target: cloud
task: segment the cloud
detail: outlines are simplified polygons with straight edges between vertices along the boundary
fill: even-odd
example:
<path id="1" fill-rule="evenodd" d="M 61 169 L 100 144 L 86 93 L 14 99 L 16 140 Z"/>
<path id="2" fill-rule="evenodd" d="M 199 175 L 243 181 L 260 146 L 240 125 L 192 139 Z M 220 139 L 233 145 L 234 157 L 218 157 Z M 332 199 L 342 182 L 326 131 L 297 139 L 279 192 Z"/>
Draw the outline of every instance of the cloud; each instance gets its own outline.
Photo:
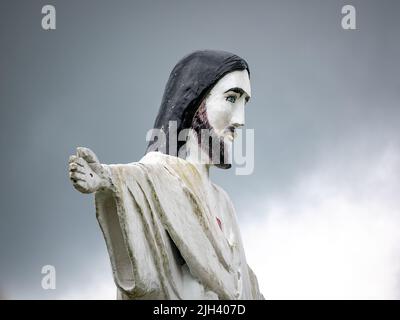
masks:
<path id="1" fill-rule="evenodd" d="M 78 288 L 68 290 L 57 297 L 57 299 L 64 300 L 115 300 L 117 291 L 116 287 L 113 282 L 110 282 L 108 278 L 104 279 L 99 279 L 90 282 Z"/>
<path id="2" fill-rule="evenodd" d="M 79 283 L 73 282 L 65 288 L 61 290 L 56 290 L 55 295 L 52 299 L 67 300 L 115 300 L 116 298 L 117 290 L 112 278 L 111 269 L 109 265 L 105 266 L 101 266 L 101 263 L 103 263 L 104 259 L 93 259 L 93 264 L 97 266 L 94 272 L 89 276 L 85 272 L 85 278 L 80 281 Z M 100 264 L 101 268 L 98 268 Z"/>
<path id="3" fill-rule="evenodd" d="M 400 271 L 400 202 L 398 193 L 400 189 L 400 148 L 394 143 L 388 143 L 375 151 L 368 147 L 353 141 L 335 155 L 331 151 L 320 157 L 318 164 L 314 169 L 303 174 L 287 193 L 269 195 L 266 201 L 249 208 L 252 212 L 261 210 L 263 219 L 256 221 L 244 220 L 241 227 L 248 262 L 256 273 L 264 296 L 268 299 L 400 299 L 399 281 Z"/>

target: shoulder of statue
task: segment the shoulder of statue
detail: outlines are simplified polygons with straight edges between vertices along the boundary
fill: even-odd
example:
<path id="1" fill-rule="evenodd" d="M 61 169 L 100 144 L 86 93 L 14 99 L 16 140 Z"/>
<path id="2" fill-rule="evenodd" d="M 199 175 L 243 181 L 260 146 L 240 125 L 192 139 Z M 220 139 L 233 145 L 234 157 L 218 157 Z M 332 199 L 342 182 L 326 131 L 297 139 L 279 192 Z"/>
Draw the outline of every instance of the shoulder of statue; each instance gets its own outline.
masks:
<path id="1" fill-rule="evenodd" d="M 173 167 L 179 166 L 183 166 L 191 163 L 181 158 L 162 153 L 157 151 L 151 151 L 144 155 L 142 158 L 139 162 L 139 163 L 146 164 L 148 164 L 169 165 Z"/>
<path id="2" fill-rule="evenodd" d="M 152 163 L 165 162 L 172 158 L 177 158 L 166 154 L 162 153 L 158 151 L 153 151 L 146 153 L 139 161 L 140 163 L 144 163 L 144 164 L 148 163 Z"/>

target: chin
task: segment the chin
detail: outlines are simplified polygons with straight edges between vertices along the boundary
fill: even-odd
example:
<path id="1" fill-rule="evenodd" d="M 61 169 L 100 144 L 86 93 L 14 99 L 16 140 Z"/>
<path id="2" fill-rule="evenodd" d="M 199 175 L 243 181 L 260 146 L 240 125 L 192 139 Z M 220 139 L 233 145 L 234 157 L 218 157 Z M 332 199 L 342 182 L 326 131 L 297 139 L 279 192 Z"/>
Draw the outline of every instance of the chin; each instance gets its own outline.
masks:
<path id="1" fill-rule="evenodd" d="M 214 164 L 214 166 L 218 167 L 216 168 L 225 169 L 229 169 L 233 166 L 230 164 Z"/>

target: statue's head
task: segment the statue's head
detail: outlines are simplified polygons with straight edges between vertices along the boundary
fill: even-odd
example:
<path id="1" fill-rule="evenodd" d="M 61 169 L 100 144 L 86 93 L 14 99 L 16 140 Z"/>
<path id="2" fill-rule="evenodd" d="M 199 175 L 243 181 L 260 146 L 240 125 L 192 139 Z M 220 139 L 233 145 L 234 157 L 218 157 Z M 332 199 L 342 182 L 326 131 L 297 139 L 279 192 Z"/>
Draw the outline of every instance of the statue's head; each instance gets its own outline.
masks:
<path id="1" fill-rule="evenodd" d="M 250 98 L 251 93 L 248 64 L 241 58 L 229 52 L 204 50 L 206 51 L 197 51 L 183 58 L 172 71 L 165 90 L 162 103 L 153 129 L 160 129 L 166 135 L 164 140 L 157 135 L 151 139 L 147 151 L 160 151 L 172 155 L 186 156 L 196 148 L 206 155 L 208 163 L 213 164 L 221 168 L 227 168 L 231 167 L 227 151 L 235 136 L 235 130 L 245 124 L 245 105 Z"/>

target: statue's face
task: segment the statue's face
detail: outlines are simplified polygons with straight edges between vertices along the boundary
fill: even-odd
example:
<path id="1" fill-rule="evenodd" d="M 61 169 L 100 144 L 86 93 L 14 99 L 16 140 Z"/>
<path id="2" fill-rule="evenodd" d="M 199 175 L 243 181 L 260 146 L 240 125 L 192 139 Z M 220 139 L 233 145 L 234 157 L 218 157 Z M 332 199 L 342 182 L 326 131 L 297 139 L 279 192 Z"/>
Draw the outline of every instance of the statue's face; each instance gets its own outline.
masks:
<path id="1" fill-rule="evenodd" d="M 245 123 L 245 106 L 251 95 L 251 91 L 249 75 L 247 70 L 243 70 L 239 71 L 234 71 L 227 74 L 217 82 L 208 95 L 205 102 L 208 121 L 218 136 L 226 137 L 232 141 L 234 137 L 234 130 L 239 127 L 243 126 Z"/>
<path id="2" fill-rule="evenodd" d="M 249 76 L 247 69 L 241 71 L 234 71 L 227 74 L 216 83 L 200 106 L 195 115 L 193 120 L 192 127 L 200 138 L 202 129 L 207 129 L 210 133 L 211 140 L 216 143 L 211 146 L 208 139 L 205 141 L 198 140 L 200 147 L 208 151 L 209 159 L 218 159 L 210 162 L 221 168 L 230 168 L 231 164 L 227 162 L 228 149 L 225 143 L 231 143 L 235 136 L 235 129 L 244 125 L 245 119 L 245 106 L 250 98 L 251 92 Z"/>

